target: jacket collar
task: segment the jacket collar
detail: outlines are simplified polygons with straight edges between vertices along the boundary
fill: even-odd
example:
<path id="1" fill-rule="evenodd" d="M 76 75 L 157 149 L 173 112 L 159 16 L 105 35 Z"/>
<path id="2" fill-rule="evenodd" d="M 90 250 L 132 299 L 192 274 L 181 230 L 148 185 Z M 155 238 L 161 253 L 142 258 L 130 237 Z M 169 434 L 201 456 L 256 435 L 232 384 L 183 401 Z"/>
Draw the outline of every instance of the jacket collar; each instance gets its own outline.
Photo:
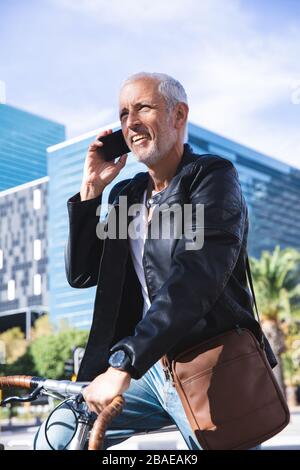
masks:
<path id="1" fill-rule="evenodd" d="M 128 184 L 124 187 L 119 195 L 127 194 L 130 203 L 134 203 L 139 202 L 143 193 L 147 187 L 149 180 L 149 172 L 140 172 L 135 175 Z M 197 157 L 193 152 L 193 151 L 189 144 L 184 144 L 184 149 L 182 157 L 178 165 L 175 173 L 173 178 L 182 172 L 187 165 L 194 162 Z"/>

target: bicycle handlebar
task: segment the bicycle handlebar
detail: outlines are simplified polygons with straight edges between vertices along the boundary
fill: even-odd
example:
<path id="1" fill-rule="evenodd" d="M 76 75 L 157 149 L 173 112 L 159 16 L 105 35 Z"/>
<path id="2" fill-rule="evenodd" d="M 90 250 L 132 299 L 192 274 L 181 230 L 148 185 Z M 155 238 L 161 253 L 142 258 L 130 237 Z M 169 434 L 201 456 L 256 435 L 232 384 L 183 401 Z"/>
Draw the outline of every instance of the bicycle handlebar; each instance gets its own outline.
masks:
<path id="1" fill-rule="evenodd" d="M 12 376 L 0 377 L 0 389 L 12 387 L 16 387 L 29 389 L 35 387 L 38 389 L 43 389 L 48 392 L 55 392 L 65 397 L 68 397 L 81 394 L 84 387 L 88 385 L 88 382 L 83 382 L 61 381 L 32 376 L 19 375 L 17 376 Z M 119 395 L 106 407 L 102 411 L 94 423 L 91 432 L 88 449 L 91 450 L 98 450 L 102 448 L 105 432 L 108 426 L 113 419 L 122 412 L 124 401 L 123 397 Z"/>
<path id="2" fill-rule="evenodd" d="M 98 416 L 92 428 L 89 440 L 88 450 L 98 450 L 102 448 L 103 442 L 105 435 L 106 430 L 111 421 L 122 412 L 124 401 L 122 395 L 115 397 L 113 401 L 106 407 L 103 410 Z"/>
<path id="3" fill-rule="evenodd" d="M 4 388 L 5 386 L 6 388 L 13 387 L 26 388 L 28 389 L 37 384 L 33 383 L 34 376 L 17 375 L 16 376 L 12 376 L 0 377 L 0 389 Z"/>
<path id="4" fill-rule="evenodd" d="M 74 382 L 67 380 L 55 380 L 32 376 L 18 375 L 20 376 L 12 376 L 0 377 L 0 388 L 16 387 L 29 389 L 33 387 L 42 387 L 46 391 L 51 392 L 55 392 L 66 397 L 76 395 L 81 393 L 84 387 L 88 385 L 89 382 Z"/>

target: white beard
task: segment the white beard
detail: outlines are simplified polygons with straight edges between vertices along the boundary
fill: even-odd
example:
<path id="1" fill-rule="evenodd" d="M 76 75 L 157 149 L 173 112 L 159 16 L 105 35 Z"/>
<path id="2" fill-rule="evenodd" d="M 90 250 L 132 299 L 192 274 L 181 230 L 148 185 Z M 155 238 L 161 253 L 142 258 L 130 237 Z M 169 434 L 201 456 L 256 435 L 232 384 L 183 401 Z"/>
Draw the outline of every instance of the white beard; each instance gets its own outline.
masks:
<path id="1" fill-rule="evenodd" d="M 132 151 L 135 157 L 138 161 L 147 165 L 154 165 L 164 157 L 171 149 L 176 142 L 176 136 L 174 132 L 174 136 L 168 133 L 165 139 L 162 135 L 160 141 L 161 139 L 160 145 L 156 142 L 150 141 L 149 148 L 145 149 L 140 149 L 142 150 L 135 152 L 133 149 Z"/>

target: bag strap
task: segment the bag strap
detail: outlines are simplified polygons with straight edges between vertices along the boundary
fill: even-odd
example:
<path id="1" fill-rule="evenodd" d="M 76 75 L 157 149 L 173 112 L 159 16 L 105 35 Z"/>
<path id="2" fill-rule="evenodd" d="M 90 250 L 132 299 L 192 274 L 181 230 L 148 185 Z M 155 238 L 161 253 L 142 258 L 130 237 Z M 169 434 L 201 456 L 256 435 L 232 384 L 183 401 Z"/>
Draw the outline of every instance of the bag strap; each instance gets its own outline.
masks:
<path id="1" fill-rule="evenodd" d="M 248 255 L 247 254 L 246 261 L 246 270 L 248 281 L 250 288 L 254 304 L 258 322 L 260 327 L 261 333 L 261 345 L 264 349 L 264 339 L 261 321 L 259 314 L 256 300 L 253 283 L 251 272 L 250 264 Z"/>
<path id="2" fill-rule="evenodd" d="M 252 277 L 251 272 L 250 264 L 248 255 L 247 254 L 246 263 L 246 270 L 248 281 L 253 299 L 256 313 L 259 324 L 261 324 L 260 318 L 257 305 L 254 289 Z"/>
<path id="3" fill-rule="evenodd" d="M 255 308 L 255 310 L 260 328 L 261 335 L 260 342 L 261 346 L 263 349 L 265 348 L 263 331 L 257 305 L 256 298 L 254 290 L 253 282 L 251 272 L 250 264 L 248 255 L 247 254 L 246 261 L 246 271 L 248 282 L 251 292 Z M 161 358 L 161 362 L 162 364 L 166 375 L 171 368 L 170 363 L 168 359 L 167 355 L 165 355 Z"/>

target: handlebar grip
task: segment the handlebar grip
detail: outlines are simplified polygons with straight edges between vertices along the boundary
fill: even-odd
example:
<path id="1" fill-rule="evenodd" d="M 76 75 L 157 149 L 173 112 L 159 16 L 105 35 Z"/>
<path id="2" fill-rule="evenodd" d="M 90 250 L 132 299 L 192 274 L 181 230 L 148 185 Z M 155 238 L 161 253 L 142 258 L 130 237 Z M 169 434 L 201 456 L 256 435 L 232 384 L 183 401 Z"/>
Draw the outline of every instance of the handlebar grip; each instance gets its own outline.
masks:
<path id="1" fill-rule="evenodd" d="M 33 385 L 33 381 L 34 377 L 33 376 L 17 375 L 15 376 L 6 376 L 0 377 L 0 389 L 1 389 L 5 387 L 16 387 L 29 389 Z"/>
<path id="2" fill-rule="evenodd" d="M 124 403 L 124 399 L 120 394 L 106 407 L 103 410 L 98 416 L 92 428 L 89 440 L 88 450 L 101 450 L 102 448 L 106 430 L 111 421 L 122 412 L 123 407 Z"/>

